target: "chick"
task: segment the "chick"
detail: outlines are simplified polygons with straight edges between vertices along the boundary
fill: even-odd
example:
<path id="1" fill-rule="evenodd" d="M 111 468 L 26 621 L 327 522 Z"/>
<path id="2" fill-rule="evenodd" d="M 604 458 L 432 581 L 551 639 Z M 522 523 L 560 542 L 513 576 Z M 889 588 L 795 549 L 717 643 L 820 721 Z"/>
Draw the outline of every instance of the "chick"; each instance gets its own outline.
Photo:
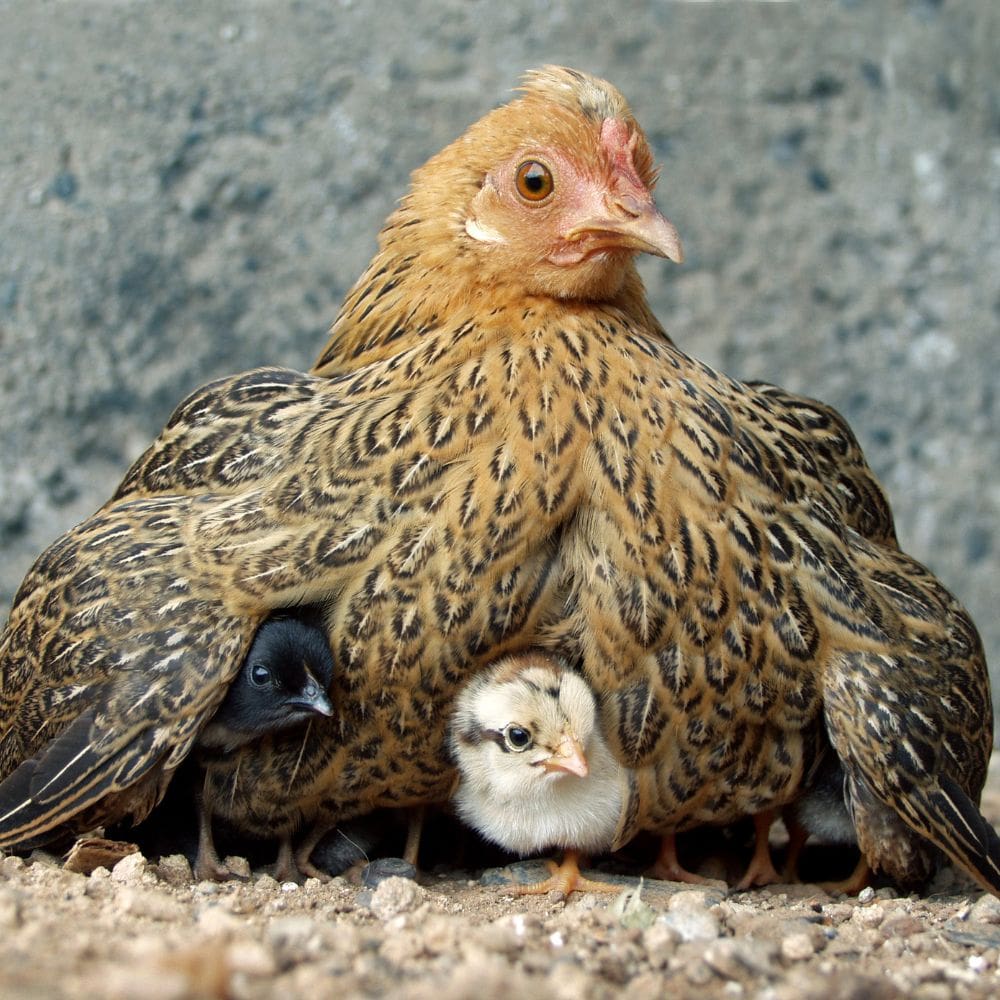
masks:
<path id="1" fill-rule="evenodd" d="M 816 836 L 825 843 L 834 845 L 857 846 L 857 835 L 849 805 L 849 793 L 843 767 L 831 750 L 824 756 L 801 796 L 782 810 L 782 817 L 789 834 L 788 850 L 784 867 L 784 875 L 787 882 L 798 878 L 798 863 L 802 850 L 810 836 Z M 856 894 L 870 882 L 873 872 L 863 854 L 850 876 L 839 882 L 822 883 L 822 887 L 832 893 Z"/>
<path id="2" fill-rule="evenodd" d="M 325 634 L 321 629 L 296 618 L 278 617 L 266 621 L 258 631 L 245 662 L 234 680 L 217 712 L 197 737 L 196 746 L 204 770 L 231 766 L 233 752 L 246 748 L 252 753 L 252 742 L 270 734 L 307 723 L 315 716 L 332 716 L 334 710 L 327 693 L 333 676 L 333 661 Z M 225 880 L 232 875 L 218 857 L 212 831 L 213 797 L 207 776 L 197 795 L 199 822 L 199 843 L 194 872 L 199 879 Z M 292 854 L 290 836 L 282 836 L 276 870 L 288 869 Z"/>
<path id="3" fill-rule="evenodd" d="M 453 799 L 458 815 L 487 839 L 513 852 L 532 853 L 554 846 L 564 851 L 562 864 L 550 863 L 551 878 L 516 890 L 520 893 L 540 893 L 555 890 L 566 896 L 575 889 L 615 891 L 617 887 L 583 878 L 579 870 L 580 856 L 607 849 L 613 842 L 624 802 L 625 770 L 611 753 L 598 725 L 594 695 L 585 681 L 556 660 L 537 651 L 503 658 L 477 675 L 458 695 L 450 729 L 450 747 L 461 776 Z"/>

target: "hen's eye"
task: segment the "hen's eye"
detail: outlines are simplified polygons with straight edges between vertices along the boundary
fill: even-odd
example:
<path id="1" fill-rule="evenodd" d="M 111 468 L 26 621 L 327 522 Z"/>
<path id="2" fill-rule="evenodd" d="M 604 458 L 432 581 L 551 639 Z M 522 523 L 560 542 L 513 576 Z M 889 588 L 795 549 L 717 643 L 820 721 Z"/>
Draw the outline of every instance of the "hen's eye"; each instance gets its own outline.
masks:
<path id="1" fill-rule="evenodd" d="M 510 750 L 517 752 L 522 752 L 530 747 L 532 740 L 530 732 L 523 727 L 511 724 L 507 726 L 503 732 L 505 743 Z"/>
<path id="2" fill-rule="evenodd" d="M 516 177 L 516 188 L 519 195 L 529 202 L 539 202 L 545 199 L 553 192 L 554 182 L 552 174 L 548 167 L 538 161 L 530 160 L 524 162 L 517 168 Z"/>
<path id="3" fill-rule="evenodd" d="M 255 686 L 262 687 L 268 685 L 271 681 L 271 671 L 265 666 L 261 664 L 256 664 L 251 667 L 250 674 L 250 681 Z"/>

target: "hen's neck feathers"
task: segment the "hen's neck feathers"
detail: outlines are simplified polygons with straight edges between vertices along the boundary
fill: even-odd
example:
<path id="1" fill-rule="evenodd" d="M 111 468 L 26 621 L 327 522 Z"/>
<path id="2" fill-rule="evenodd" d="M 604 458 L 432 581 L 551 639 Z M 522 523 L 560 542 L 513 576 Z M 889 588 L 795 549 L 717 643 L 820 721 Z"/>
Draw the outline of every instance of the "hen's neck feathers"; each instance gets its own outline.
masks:
<path id="1" fill-rule="evenodd" d="M 400 352 L 431 329 L 458 328 L 466 323 L 491 324 L 508 336 L 522 326 L 525 309 L 542 314 L 548 309 L 565 316 L 566 311 L 613 311 L 620 322 L 623 313 L 632 325 L 661 337 L 667 337 L 647 305 L 645 291 L 631 255 L 623 262 L 623 275 L 611 293 L 593 298 L 555 298 L 526 291 L 522 269 L 484 267 L 484 256 L 465 230 L 469 208 L 489 170 L 516 151 L 545 145 L 573 151 L 585 169 L 602 170 L 599 136 L 604 118 L 617 117 L 638 135 L 632 163 L 640 179 L 652 190 L 657 175 L 646 139 L 622 96 L 611 85 L 571 70 L 551 67 L 528 75 L 520 98 L 485 115 L 456 140 L 413 173 L 411 187 L 380 233 L 378 253 L 348 294 L 313 371 L 329 377 Z"/>

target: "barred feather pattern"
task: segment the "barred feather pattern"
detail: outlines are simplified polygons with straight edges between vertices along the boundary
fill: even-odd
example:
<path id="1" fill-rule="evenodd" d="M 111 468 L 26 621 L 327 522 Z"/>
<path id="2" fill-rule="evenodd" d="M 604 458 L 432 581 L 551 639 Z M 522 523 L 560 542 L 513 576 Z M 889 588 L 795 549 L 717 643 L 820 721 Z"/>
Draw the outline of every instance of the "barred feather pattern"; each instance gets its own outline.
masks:
<path id="1" fill-rule="evenodd" d="M 610 744 L 629 767 L 656 763 L 633 826 L 663 830 L 736 817 L 794 797 L 821 708 L 822 666 L 842 648 L 884 649 L 898 633 L 899 615 L 860 574 L 845 550 L 846 520 L 857 515 L 857 496 L 844 494 L 828 471 L 857 445 L 832 420 L 820 445 L 813 426 L 792 437 L 787 409 L 779 423 L 768 393 L 721 376 L 657 337 L 644 336 L 612 309 L 596 309 L 584 317 L 547 316 L 541 304 L 534 314 L 429 334 L 397 356 L 329 380 L 278 370 L 263 370 L 209 385 L 181 406 L 161 437 L 126 476 L 117 496 L 86 530 L 98 537 L 108 524 L 134 524 L 135 498 L 188 489 L 192 495 L 140 501 L 182 510 L 170 527 L 182 549 L 199 590 L 215 596 L 214 606 L 182 608 L 193 632 L 209 608 L 257 622 L 272 609 L 305 602 L 324 604 L 338 668 L 333 688 L 338 718 L 313 722 L 305 751 L 298 737 L 275 740 L 274 754 L 240 764 L 241 780 L 279 794 L 291 813 L 349 815 L 375 807 L 444 798 L 451 780 L 441 723 L 458 682 L 488 658 L 529 645 L 553 646 L 577 661 L 600 696 Z M 245 812 L 252 826 L 253 797 L 224 795 Z M 879 502 L 864 515 L 885 523 Z M 204 679 L 181 672 L 194 692 Z"/>

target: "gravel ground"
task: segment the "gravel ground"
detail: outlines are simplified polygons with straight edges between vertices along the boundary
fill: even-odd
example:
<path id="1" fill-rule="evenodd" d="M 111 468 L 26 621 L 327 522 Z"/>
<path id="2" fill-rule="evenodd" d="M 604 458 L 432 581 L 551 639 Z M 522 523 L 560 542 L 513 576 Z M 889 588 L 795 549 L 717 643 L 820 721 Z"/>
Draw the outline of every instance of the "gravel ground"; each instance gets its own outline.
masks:
<path id="1" fill-rule="evenodd" d="M 857 898 L 832 897 L 815 885 L 799 884 L 745 892 L 629 880 L 620 895 L 575 894 L 568 900 L 510 896 L 495 882 L 533 870 L 529 864 L 485 873 L 438 869 L 418 881 L 388 877 L 372 888 L 350 878 L 282 884 L 234 859 L 231 864 L 251 875 L 246 882 L 193 883 L 189 862 L 181 855 L 147 859 L 137 853 L 87 876 L 65 871 L 54 858 L 39 854 L 27 861 L 12 856 L 0 861 L 0 993 L 6 1000 L 96 997 L 112 1000 L 179 1000 L 190 997 L 247 998 L 387 995 L 417 998 L 544 996 L 553 1000 L 626 996 L 809 998 L 994 997 L 1000 990 L 1000 900 L 968 888 L 950 871 L 941 872 L 925 897 L 899 897 L 891 888 L 867 889 Z M 1000 763 L 996 759 L 984 797 L 984 811 L 994 824 L 1000 819 Z"/>

